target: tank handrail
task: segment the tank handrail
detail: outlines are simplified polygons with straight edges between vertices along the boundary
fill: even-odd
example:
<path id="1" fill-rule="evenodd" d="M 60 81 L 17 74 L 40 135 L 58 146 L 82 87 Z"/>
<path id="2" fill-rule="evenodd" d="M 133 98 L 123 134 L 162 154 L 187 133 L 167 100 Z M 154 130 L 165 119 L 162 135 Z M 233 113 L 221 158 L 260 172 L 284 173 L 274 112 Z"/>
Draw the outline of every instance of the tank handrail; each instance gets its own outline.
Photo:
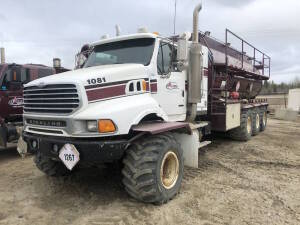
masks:
<path id="1" fill-rule="evenodd" d="M 231 31 L 232 30 L 226 29 L 226 32 L 229 33 L 242 41 L 251 47 L 255 49 L 257 50 L 255 51 L 257 51 L 269 58 L 272 58 L 269 56 L 265 53 L 258 49 L 248 42 L 236 34 Z"/>
<path id="2" fill-rule="evenodd" d="M 235 37 L 241 41 L 242 43 L 241 58 L 242 56 L 242 70 L 244 67 L 244 59 L 246 54 L 245 54 L 244 50 L 244 46 L 247 45 L 253 49 L 253 57 L 248 57 L 248 61 L 249 59 L 253 60 L 253 65 L 252 63 L 253 68 L 253 72 L 255 72 L 256 69 L 262 70 L 262 76 L 265 76 L 265 70 L 266 68 L 268 72 L 268 76 L 270 79 L 270 71 L 271 61 L 271 57 L 266 54 L 260 50 L 255 47 L 251 44 L 239 36 L 228 29 L 226 27 L 225 38 L 225 59 L 226 69 L 228 65 L 227 54 L 227 48 L 228 50 L 230 44 L 228 41 L 228 34 L 229 34 Z M 259 52 L 262 56 L 261 60 L 257 60 L 256 53 Z M 259 65 L 255 64 L 258 63 Z M 267 60 L 267 65 L 266 63 Z"/>

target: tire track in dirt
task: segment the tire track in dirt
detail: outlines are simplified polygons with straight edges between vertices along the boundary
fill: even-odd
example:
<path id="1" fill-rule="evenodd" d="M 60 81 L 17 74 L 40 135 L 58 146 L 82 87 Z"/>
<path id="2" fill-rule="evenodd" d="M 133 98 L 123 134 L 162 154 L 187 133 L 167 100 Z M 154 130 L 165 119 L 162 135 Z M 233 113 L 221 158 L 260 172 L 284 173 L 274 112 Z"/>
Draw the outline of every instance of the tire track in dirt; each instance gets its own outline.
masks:
<path id="1" fill-rule="evenodd" d="M 263 185 L 257 184 L 255 178 L 250 178 L 245 174 L 237 171 L 241 167 L 249 165 L 256 168 L 259 167 L 273 168 L 296 169 L 300 169 L 300 165 L 288 163 L 273 161 L 247 160 L 248 156 L 252 156 L 256 158 L 264 158 L 265 152 L 258 146 L 253 146 L 251 142 L 245 145 L 237 145 L 227 151 L 222 151 L 218 143 L 213 146 L 213 151 L 207 151 L 210 157 L 206 157 L 205 154 L 201 156 L 202 158 L 199 157 L 199 169 L 189 168 L 187 167 L 185 170 L 186 174 L 185 175 L 186 177 L 185 182 L 189 182 L 192 179 L 197 179 L 201 173 L 206 171 L 215 169 L 219 169 L 227 173 L 236 175 L 243 180 L 246 184 L 242 184 L 236 185 L 232 183 L 228 183 L 228 187 L 229 186 L 234 189 L 250 190 L 258 193 L 262 193 L 269 198 L 273 202 L 271 207 L 276 207 L 280 210 L 284 210 L 286 214 L 291 215 L 295 220 L 299 221 L 299 213 L 294 209 L 285 203 L 283 199 L 281 198 L 271 189 L 270 190 Z M 226 142 L 227 146 L 222 146 L 228 149 L 230 143 Z M 230 164 L 226 163 L 230 158 Z M 226 186 L 225 182 L 222 184 Z M 209 159 L 213 157 L 213 160 Z"/>
<path id="2" fill-rule="evenodd" d="M 268 161 L 253 161 L 243 160 L 243 164 L 248 164 L 253 166 L 268 167 L 277 167 L 287 169 L 300 169 L 300 165 L 296 165 L 287 163 L 280 162 Z"/>
<path id="3" fill-rule="evenodd" d="M 142 224 L 147 224 L 145 221 L 150 218 L 151 218 L 152 213 L 155 209 L 155 206 L 151 205 L 146 205 L 142 203 L 136 202 L 133 200 L 126 200 L 121 203 L 123 204 L 118 205 L 118 212 L 116 212 L 116 214 L 109 216 L 104 216 L 100 215 L 99 217 L 95 217 L 88 220 L 87 222 L 88 224 L 103 225 L 116 225 L 114 224 L 121 225 Z"/>
<path id="4" fill-rule="evenodd" d="M 286 213 L 291 215 L 297 220 L 300 222 L 300 214 L 295 210 L 291 207 L 285 203 L 285 201 L 270 189 L 268 188 L 264 185 L 260 185 L 256 183 L 254 187 L 253 183 L 255 183 L 255 180 L 252 180 L 252 182 L 250 182 L 246 185 L 240 184 L 236 185 L 234 184 L 230 184 L 231 187 L 235 189 L 240 189 L 249 191 L 253 191 L 259 193 L 263 193 L 263 195 L 272 200 L 272 207 L 277 208 L 277 210 L 283 209 Z"/>
<path id="5" fill-rule="evenodd" d="M 216 170 L 220 170 L 227 173 L 246 179 L 248 179 L 243 176 L 243 174 L 232 168 L 226 165 L 226 163 L 222 162 L 230 159 L 231 161 L 233 152 L 228 151 L 224 151 L 224 148 L 220 148 L 221 142 L 220 144 L 217 140 L 216 144 L 200 150 L 199 155 L 198 168 L 194 168 L 186 166 L 184 170 L 184 172 L 183 181 L 187 183 L 188 182 L 195 179 L 200 177 L 208 172 L 212 172 Z M 230 144 L 232 142 L 228 141 L 227 140 L 227 144 Z"/>

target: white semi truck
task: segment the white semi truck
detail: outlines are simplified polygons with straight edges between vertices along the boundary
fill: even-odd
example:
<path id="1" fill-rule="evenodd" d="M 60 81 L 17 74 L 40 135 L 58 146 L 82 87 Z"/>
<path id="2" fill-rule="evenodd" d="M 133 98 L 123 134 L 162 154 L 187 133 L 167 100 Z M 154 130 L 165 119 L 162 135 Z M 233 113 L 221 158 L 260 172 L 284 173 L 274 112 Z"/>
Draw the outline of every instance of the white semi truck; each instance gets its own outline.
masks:
<path id="1" fill-rule="evenodd" d="M 79 69 L 33 81 L 27 84 L 24 89 L 24 126 L 23 139 L 27 142 L 28 152 L 34 153 L 36 166 L 47 175 L 54 176 L 68 175 L 81 164 L 94 164 L 107 163 L 123 160 L 123 183 L 127 192 L 133 197 L 141 201 L 160 204 L 172 199 L 179 191 L 183 176 L 184 165 L 198 167 L 198 149 L 210 143 L 205 137 L 212 131 L 225 132 L 234 139 L 246 141 L 266 128 L 267 118 L 267 102 L 255 102 L 255 97 L 259 92 L 263 80 L 269 79 L 270 58 L 239 37 L 234 36 L 244 44 L 253 47 L 253 56 L 230 47 L 228 40 L 224 43 L 198 31 L 198 14 L 201 9 L 201 4 L 194 9 L 193 33 L 186 33 L 168 38 L 141 30 L 136 34 L 105 38 L 89 45 L 87 59 Z M 226 36 L 235 34 L 226 29 Z"/>

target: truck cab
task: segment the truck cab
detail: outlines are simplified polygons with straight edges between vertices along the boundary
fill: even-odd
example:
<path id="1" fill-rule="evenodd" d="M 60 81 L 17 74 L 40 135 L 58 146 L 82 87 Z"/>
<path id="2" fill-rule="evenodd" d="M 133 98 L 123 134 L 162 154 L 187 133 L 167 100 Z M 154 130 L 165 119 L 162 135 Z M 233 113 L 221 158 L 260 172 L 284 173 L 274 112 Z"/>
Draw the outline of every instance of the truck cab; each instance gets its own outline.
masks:
<path id="1" fill-rule="evenodd" d="M 139 33 L 101 40 L 92 44 L 89 56 L 81 69 L 47 77 L 33 81 L 25 86 L 24 95 L 24 109 L 25 131 L 31 133 L 66 137 L 83 137 L 87 138 L 123 135 L 128 135 L 133 126 L 148 118 L 152 117 L 164 121 L 185 121 L 186 117 L 187 97 L 186 85 L 187 81 L 187 72 L 179 70 L 176 63 L 177 47 L 171 40 L 152 33 Z M 101 118 L 111 120 L 115 127 L 114 132 L 98 132 L 96 123 Z M 66 127 L 56 127 L 27 123 L 27 120 L 39 120 L 66 121 Z M 41 97 L 44 101 L 34 100 L 33 96 Z M 204 103 L 208 99 L 203 99 Z"/>
<path id="2" fill-rule="evenodd" d="M 29 70 L 25 68 L 18 65 L 12 65 L 0 65 L 0 93 L 1 103 L 0 101 L 1 107 L 1 117 L 6 119 L 6 120 L 11 122 L 15 121 L 22 122 L 22 117 L 23 110 L 22 108 L 23 100 L 22 96 L 23 92 L 23 83 L 29 82 Z"/>

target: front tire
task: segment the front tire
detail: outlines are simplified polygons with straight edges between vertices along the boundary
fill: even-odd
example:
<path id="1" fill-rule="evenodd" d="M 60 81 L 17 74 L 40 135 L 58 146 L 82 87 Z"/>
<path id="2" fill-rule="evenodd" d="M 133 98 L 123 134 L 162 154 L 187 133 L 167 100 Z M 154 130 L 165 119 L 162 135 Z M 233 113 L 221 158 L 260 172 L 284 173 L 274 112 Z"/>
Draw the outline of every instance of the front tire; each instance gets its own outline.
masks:
<path id="1" fill-rule="evenodd" d="M 69 175 L 71 172 L 64 166 L 62 162 L 51 160 L 50 158 L 43 156 L 43 154 L 42 153 L 38 151 L 34 157 L 34 162 L 37 168 L 44 173 L 49 176 L 57 177 Z"/>
<path id="2" fill-rule="evenodd" d="M 126 155 L 123 161 L 124 167 L 122 171 L 125 188 L 129 195 L 138 200 L 149 203 L 161 204 L 165 203 L 174 197 L 179 192 L 181 185 L 183 174 L 183 159 L 181 146 L 177 142 L 171 133 L 162 134 L 153 136 L 149 136 L 134 143 L 127 149 Z"/>

